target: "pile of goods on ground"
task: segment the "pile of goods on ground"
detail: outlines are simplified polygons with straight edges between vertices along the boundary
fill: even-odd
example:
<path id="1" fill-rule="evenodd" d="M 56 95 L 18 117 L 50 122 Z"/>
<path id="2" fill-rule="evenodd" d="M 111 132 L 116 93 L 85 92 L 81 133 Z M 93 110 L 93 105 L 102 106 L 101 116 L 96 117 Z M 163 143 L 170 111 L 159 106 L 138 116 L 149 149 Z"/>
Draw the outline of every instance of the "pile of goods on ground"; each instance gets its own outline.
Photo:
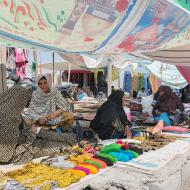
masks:
<path id="1" fill-rule="evenodd" d="M 72 184 L 78 182 L 82 178 L 88 175 L 93 175 L 98 173 L 114 165 L 117 161 L 121 161 L 126 162 L 136 158 L 144 152 L 138 148 L 134 148 L 134 146 L 129 144 L 129 143 L 119 140 L 115 143 L 104 146 L 102 145 L 92 145 L 87 142 L 83 141 L 77 145 L 70 148 L 61 148 L 59 155 L 55 155 L 42 160 L 41 159 L 41 163 L 29 163 L 24 165 L 22 169 L 17 170 L 6 173 L 2 186 L 0 187 L 4 190 L 16 189 L 17 190 L 24 190 L 28 189 L 37 190 L 52 190 L 56 188 L 64 188 Z"/>

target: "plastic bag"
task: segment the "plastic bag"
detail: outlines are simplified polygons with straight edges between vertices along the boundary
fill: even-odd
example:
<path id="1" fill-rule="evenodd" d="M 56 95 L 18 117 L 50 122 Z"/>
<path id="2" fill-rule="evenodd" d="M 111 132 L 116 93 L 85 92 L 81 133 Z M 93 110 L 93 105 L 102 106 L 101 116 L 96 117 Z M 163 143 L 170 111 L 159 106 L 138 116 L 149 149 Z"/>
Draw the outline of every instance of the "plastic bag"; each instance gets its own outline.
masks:
<path id="1" fill-rule="evenodd" d="M 152 112 L 153 108 L 152 104 L 153 102 L 153 95 L 149 95 L 151 96 L 143 97 L 142 99 L 142 103 L 141 101 L 142 107 L 142 112 L 145 114 L 149 114 L 147 115 L 152 116 Z"/>

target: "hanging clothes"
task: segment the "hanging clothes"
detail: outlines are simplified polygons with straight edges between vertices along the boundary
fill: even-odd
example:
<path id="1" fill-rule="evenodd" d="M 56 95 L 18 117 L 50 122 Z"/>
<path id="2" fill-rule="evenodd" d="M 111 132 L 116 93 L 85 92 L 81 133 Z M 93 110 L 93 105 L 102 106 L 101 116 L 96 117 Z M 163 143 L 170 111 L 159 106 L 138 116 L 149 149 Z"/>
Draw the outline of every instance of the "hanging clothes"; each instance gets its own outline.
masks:
<path id="1" fill-rule="evenodd" d="M 140 91 L 144 86 L 144 74 L 139 74 L 138 79 L 137 90 Z"/>
<path id="2" fill-rule="evenodd" d="M 148 88 L 150 94 L 152 94 L 152 89 L 150 81 L 150 75 L 147 80 L 147 84 Z"/>
<path id="3" fill-rule="evenodd" d="M 153 75 L 150 75 L 149 80 L 151 85 L 152 91 L 152 93 L 156 94 L 155 93 L 157 92 L 158 88 L 158 82 L 157 78 Z"/>
<path id="4" fill-rule="evenodd" d="M 16 75 L 20 77 L 22 78 L 20 79 L 22 79 L 26 77 L 26 73 L 25 71 L 26 67 L 26 63 L 28 63 L 28 58 L 26 50 L 19 48 L 14 48 L 15 59 L 16 69 Z"/>
<path id="5" fill-rule="evenodd" d="M 118 79 L 119 77 L 119 71 L 116 67 L 112 67 L 112 81 L 114 81 Z"/>
<path id="6" fill-rule="evenodd" d="M 123 91 L 126 92 L 130 93 L 131 92 L 131 88 L 132 78 L 131 73 L 128 71 L 126 71 L 124 75 L 124 76 Z"/>
<path id="7" fill-rule="evenodd" d="M 132 95 L 134 91 L 137 92 L 138 76 L 138 73 L 134 72 L 134 74 L 132 78 L 132 88 L 131 93 Z"/>
<path id="8" fill-rule="evenodd" d="M 150 75 L 146 73 L 145 75 L 144 73 L 144 86 L 146 94 L 149 95 L 150 93 L 150 89 L 148 84 L 149 80 L 148 81 L 149 76 Z"/>

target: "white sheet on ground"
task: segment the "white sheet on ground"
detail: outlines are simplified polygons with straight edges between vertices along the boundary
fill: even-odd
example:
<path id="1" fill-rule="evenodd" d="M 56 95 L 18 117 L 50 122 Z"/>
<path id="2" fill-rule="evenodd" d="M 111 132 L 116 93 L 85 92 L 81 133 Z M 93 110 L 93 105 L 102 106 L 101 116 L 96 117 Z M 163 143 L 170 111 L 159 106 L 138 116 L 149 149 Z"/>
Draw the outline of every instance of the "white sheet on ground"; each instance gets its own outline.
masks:
<path id="1" fill-rule="evenodd" d="M 152 151 L 145 153 L 144 152 L 142 156 L 141 154 L 138 158 L 128 162 L 119 162 L 115 165 L 121 166 L 120 165 L 124 166 L 129 166 L 129 165 L 134 167 L 146 170 L 157 170 L 164 166 L 166 164 L 177 156 L 183 154 L 190 149 L 190 139 L 188 138 L 189 139 L 177 140 L 169 144 L 162 148 L 155 151 Z"/>

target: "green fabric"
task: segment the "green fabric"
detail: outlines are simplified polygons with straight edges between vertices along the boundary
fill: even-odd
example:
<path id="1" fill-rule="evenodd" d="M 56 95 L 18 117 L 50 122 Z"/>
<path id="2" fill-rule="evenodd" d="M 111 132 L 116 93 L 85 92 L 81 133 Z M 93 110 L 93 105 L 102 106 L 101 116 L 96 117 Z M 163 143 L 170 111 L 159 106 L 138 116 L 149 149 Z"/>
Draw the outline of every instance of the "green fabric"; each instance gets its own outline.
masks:
<path id="1" fill-rule="evenodd" d="M 137 89 L 139 92 L 144 86 L 144 75 L 143 74 L 139 74 L 138 78 Z"/>
<path id="2" fill-rule="evenodd" d="M 102 168 L 101 164 L 97 162 L 90 160 L 88 160 L 88 159 L 83 162 L 86 163 L 87 163 L 97 166 L 99 169 Z"/>
<path id="3" fill-rule="evenodd" d="M 111 145 L 107 145 L 100 150 L 101 153 L 106 153 L 107 154 L 111 152 L 118 152 L 121 148 L 122 147 L 118 144 L 109 144 Z"/>

